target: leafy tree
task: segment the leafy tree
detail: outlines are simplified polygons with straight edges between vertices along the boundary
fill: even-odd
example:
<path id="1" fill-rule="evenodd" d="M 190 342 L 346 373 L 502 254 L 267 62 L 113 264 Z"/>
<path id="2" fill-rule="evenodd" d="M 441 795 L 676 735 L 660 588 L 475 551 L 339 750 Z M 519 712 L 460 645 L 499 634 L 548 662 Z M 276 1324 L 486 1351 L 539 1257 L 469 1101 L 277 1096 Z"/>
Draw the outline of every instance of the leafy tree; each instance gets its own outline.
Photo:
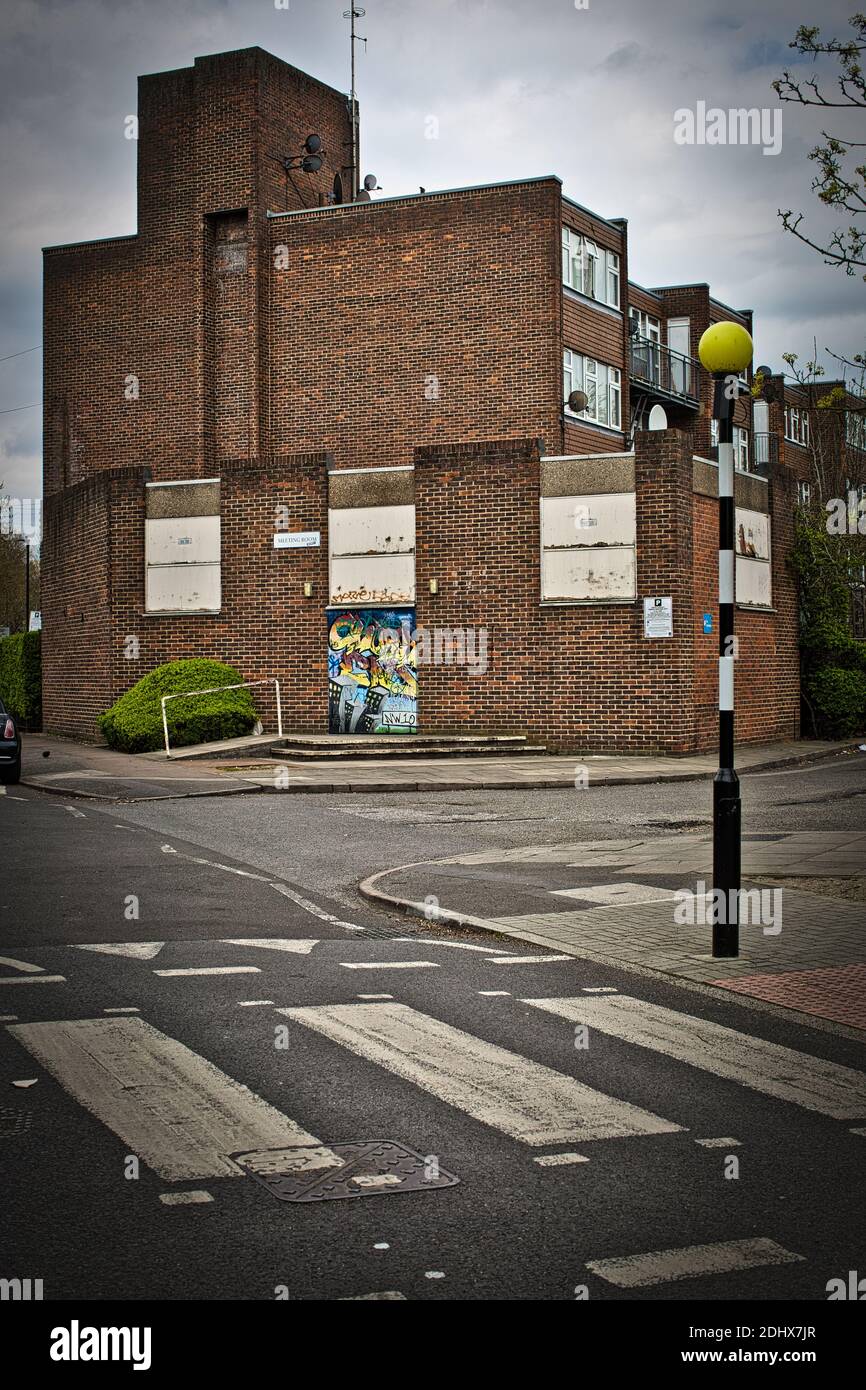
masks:
<path id="1" fill-rule="evenodd" d="M 821 142 L 812 149 L 809 156 L 817 170 L 811 188 L 822 204 L 850 217 L 850 224 L 836 228 L 824 244 L 809 237 L 801 227 L 805 214 L 779 210 L 778 214 L 785 229 L 821 255 L 827 265 L 844 269 L 849 276 L 862 272 L 866 281 L 866 164 L 857 161 L 866 143 L 821 129 Z M 820 76 L 800 77 L 787 70 L 772 85 L 781 100 L 808 107 L 851 112 L 866 110 L 866 80 L 860 58 L 866 49 L 866 15 L 857 12 L 850 20 L 852 37 L 822 39 L 819 26 L 800 26 L 789 47 L 816 63 L 822 56 L 834 60 L 839 70 L 834 81 L 822 84 Z"/>

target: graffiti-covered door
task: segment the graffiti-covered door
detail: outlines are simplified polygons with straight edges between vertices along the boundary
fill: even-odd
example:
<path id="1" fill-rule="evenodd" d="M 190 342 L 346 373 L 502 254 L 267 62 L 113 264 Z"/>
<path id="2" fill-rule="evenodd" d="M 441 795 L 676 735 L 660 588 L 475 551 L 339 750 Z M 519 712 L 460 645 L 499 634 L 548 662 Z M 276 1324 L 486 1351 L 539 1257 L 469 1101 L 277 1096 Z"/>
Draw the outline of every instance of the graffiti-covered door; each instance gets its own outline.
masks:
<path id="1" fill-rule="evenodd" d="M 329 729 L 330 733 L 385 734 L 411 734 L 417 729 L 417 670 L 414 609 L 366 609 L 331 610 L 328 617 L 329 707 Z"/>

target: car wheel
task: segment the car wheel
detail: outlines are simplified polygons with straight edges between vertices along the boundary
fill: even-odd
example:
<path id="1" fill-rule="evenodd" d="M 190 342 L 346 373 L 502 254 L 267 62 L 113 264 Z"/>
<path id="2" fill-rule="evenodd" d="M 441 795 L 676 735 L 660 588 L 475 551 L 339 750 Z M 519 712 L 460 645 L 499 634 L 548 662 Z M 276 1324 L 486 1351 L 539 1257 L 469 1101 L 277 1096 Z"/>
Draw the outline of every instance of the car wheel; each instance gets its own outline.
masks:
<path id="1" fill-rule="evenodd" d="M 20 759 L 17 763 L 0 771 L 0 783 L 5 784 L 16 784 L 20 782 L 21 770 L 21 764 Z"/>

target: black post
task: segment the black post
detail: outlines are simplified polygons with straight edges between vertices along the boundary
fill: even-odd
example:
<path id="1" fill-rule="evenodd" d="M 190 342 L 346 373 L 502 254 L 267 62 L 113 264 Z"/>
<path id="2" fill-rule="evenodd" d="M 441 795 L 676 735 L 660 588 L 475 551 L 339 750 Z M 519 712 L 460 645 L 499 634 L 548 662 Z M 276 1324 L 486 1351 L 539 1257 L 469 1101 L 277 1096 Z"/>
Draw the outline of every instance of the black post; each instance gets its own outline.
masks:
<path id="1" fill-rule="evenodd" d="M 29 631 L 30 605 L 30 545 L 27 541 L 25 544 L 25 605 L 24 628 L 25 633 Z"/>
<path id="2" fill-rule="evenodd" d="M 741 876 L 741 806 L 739 782 L 734 766 L 734 665 L 736 654 L 736 640 L 734 635 L 735 535 L 733 416 L 737 392 L 736 378 L 718 374 L 715 380 L 714 413 L 719 425 L 718 465 L 719 481 L 719 768 L 713 783 L 713 886 L 723 894 L 722 900 L 714 899 L 712 957 L 736 957 L 739 953 L 739 895 Z"/>

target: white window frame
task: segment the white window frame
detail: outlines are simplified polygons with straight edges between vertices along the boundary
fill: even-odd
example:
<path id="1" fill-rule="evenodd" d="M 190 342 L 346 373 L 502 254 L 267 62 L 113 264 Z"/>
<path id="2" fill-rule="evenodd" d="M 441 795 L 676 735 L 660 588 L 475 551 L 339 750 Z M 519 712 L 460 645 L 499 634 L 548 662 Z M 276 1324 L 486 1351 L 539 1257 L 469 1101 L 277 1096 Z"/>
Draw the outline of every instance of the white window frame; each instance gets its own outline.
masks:
<path id="1" fill-rule="evenodd" d="M 812 484 L 808 481 L 798 480 L 797 485 L 798 505 L 803 506 L 807 506 L 811 503 L 812 489 Z"/>
<path id="2" fill-rule="evenodd" d="M 617 430 L 621 430 L 622 410 L 621 406 L 622 388 L 621 369 L 564 348 L 563 359 L 563 388 L 566 413 L 577 419 L 583 419 Z M 589 399 L 587 408 L 579 414 L 569 410 L 567 402 L 572 390 L 583 390 Z"/>
<path id="3" fill-rule="evenodd" d="M 619 254 L 601 247 L 592 239 L 563 224 L 562 229 L 562 281 L 566 286 L 590 299 L 616 309 L 621 308 L 621 264 Z"/>
<path id="4" fill-rule="evenodd" d="M 733 440 L 735 467 L 741 471 L 749 472 L 749 430 L 739 426 L 733 426 Z"/>

